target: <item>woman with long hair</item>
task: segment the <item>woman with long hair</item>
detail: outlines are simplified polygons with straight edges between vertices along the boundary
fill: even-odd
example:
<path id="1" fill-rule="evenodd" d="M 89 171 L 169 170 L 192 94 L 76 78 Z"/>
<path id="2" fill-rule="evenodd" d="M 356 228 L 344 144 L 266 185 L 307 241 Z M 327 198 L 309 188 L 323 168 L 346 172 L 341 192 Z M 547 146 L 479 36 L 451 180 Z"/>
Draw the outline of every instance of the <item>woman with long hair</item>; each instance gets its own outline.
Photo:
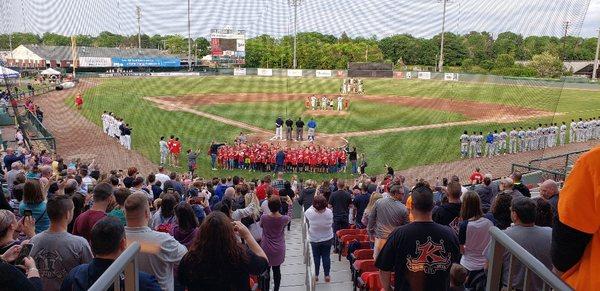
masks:
<path id="1" fill-rule="evenodd" d="M 304 212 L 312 206 L 314 197 L 316 192 L 316 185 L 315 181 L 311 180 L 307 180 L 306 183 L 306 187 L 300 194 L 298 200 L 299 204 L 303 206 Z"/>
<path id="2" fill-rule="evenodd" d="M 502 230 L 506 229 L 510 226 L 512 222 L 510 209 L 512 201 L 512 195 L 504 193 L 499 193 L 494 200 L 490 209 L 490 212 L 486 213 L 484 216 L 494 223 L 495 226 Z"/>
<path id="3" fill-rule="evenodd" d="M 178 268 L 178 279 L 189 291 L 200 290 L 250 290 L 249 281 L 249 275 L 259 275 L 268 269 L 267 256 L 252 236 L 250 232 L 241 222 L 233 221 L 225 214 L 219 211 L 214 211 L 207 216 L 200 227 L 196 238 L 192 243 L 188 252 L 182 259 Z M 240 243 L 239 238 L 244 240 L 246 244 Z"/>
<path id="4" fill-rule="evenodd" d="M 535 225 L 542 227 L 553 227 L 553 216 L 552 209 L 550 204 L 547 200 L 542 197 L 537 197 L 532 199 L 536 204 L 536 214 Z"/>
<path id="5" fill-rule="evenodd" d="M 27 180 L 23 187 L 23 199 L 19 206 L 19 212 L 21 216 L 29 215 L 35 219 L 35 232 L 39 233 L 49 228 L 50 222 L 46 209 L 46 195 L 42 191 L 39 181 L 35 180 Z"/>
<path id="6" fill-rule="evenodd" d="M 477 274 L 483 272 L 486 260 L 483 253 L 490 240 L 489 229 L 494 225 L 491 221 L 484 217 L 481 208 L 481 201 L 479 195 L 473 191 L 468 191 L 463 196 L 463 200 L 461 205 L 460 216 L 462 221 L 459 224 L 459 244 L 462 255 L 460 262 L 469 272 L 469 278 L 475 278 Z M 466 284 L 466 288 L 470 286 L 469 279 Z"/>
<path id="7" fill-rule="evenodd" d="M 330 282 L 330 270 L 331 262 L 330 257 L 333 238 L 333 214 L 331 209 L 327 208 L 328 202 L 323 195 L 318 195 L 314 197 L 313 204 L 310 208 L 305 211 L 305 218 L 309 221 L 308 235 L 308 239 L 311 245 L 315 267 L 316 281 L 318 281 L 320 267 L 321 261 L 323 264 L 325 282 Z"/>
<path id="8" fill-rule="evenodd" d="M 174 212 L 178 222 L 176 226 L 174 226 L 172 233 L 174 238 L 182 244 L 189 248 L 193 240 L 197 236 L 198 228 L 198 221 L 193 209 L 191 205 L 185 202 L 181 202 L 175 207 Z"/>
<path id="9" fill-rule="evenodd" d="M 284 184 L 284 189 L 278 192 L 281 198 L 281 214 L 289 216 L 290 218 L 292 217 L 293 209 L 293 202 L 295 197 L 295 193 L 293 189 L 292 190 L 292 185 L 290 181 L 285 181 Z M 290 231 L 291 225 L 291 218 L 290 221 L 287 225 L 287 230 Z"/>
<path id="10" fill-rule="evenodd" d="M 166 194 L 161 195 L 161 203 L 160 207 L 153 215 L 150 221 L 150 228 L 157 231 L 166 232 L 170 233 L 177 222 L 177 218 L 175 215 L 174 210 L 177 203 L 176 199 L 173 195 L 164 193 Z"/>
<path id="11" fill-rule="evenodd" d="M 364 226 L 368 225 L 368 220 L 370 213 L 372 210 L 376 201 L 384 197 L 383 196 L 382 194 L 378 192 L 373 192 L 370 196 L 369 201 L 366 207 L 362 217 L 361 222 Z"/>
<path id="12" fill-rule="evenodd" d="M 260 224 L 263 230 L 262 237 L 260 243 L 261 247 L 265 252 L 269 261 L 269 265 L 273 272 L 274 290 L 278 291 L 281 280 L 281 271 L 280 267 L 285 258 L 285 243 L 284 228 L 291 220 L 289 216 L 280 214 L 282 202 L 279 196 L 273 195 L 268 200 L 268 207 L 271 213 L 261 215 Z"/>

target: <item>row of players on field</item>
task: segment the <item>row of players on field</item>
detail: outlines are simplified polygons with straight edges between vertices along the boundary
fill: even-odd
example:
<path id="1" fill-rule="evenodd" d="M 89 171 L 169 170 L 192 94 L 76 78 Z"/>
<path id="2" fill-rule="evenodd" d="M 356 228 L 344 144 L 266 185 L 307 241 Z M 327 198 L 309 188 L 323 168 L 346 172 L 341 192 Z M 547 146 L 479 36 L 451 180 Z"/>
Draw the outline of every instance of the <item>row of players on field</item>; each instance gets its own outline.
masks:
<path id="1" fill-rule="evenodd" d="M 120 144 L 126 148 L 126 149 L 131 150 L 131 133 L 132 129 L 128 124 L 124 122 L 123 118 L 117 117 L 111 112 L 104 111 L 101 117 L 103 128 L 104 133 L 113 138 L 119 139 Z"/>
<path id="2" fill-rule="evenodd" d="M 317 96 L 313 95 L 308 97 L 305 104 L 305 107 L 315 110 L 319 109 L 323 110 L 336 110 L 338 111 L 347 110 L 349 106 L 349 99 L 342 96 L 337 96 L 337 107 L 334 109 L 335 99 L 330 99 L 326 96 L 323 96 L 319 99 Z"/>
<path id="3" fill-rule="evenodd" d="M 539 124 L 537 129 L 530 127 L 526 130 L 521 127 L 519 129 L 515 128 L 507 133 L 505 128 L 500 133 L 496 130 L 484 136 L 482 132 L 474 132 L 471 136 L 465 130 L 460 138 L 460 149 L 462 158 L 471 157 L 492 156 L 507 153 L 511 154 L 521 152 L 551 148 L 559 145 L 562 146 L 566 143 L 567 131 L 567 126 L 564 121 L 560 127 L 556 123 L 552 124 Z M 570 124 L 569 131 L 569 143 L 578 142 L 584 142 L 594 139 L 600 139 L 600 117 L 591 119 L 583 120 L 581 117 L 577 123 L 574 119 Z"/>
<path id="4" fill-rule="evenodd" d="M 356 159 L 356 150 L 347 153 L 346 150 L 338 148 L 328 148 L 312 145 L 302 148 L 283 148 L 276 145 L 262 144 L 242 144 L 238 143 L 234 145 L 217 144 L 218 148 L 216 158 L 219 168 L 228 170 L 237 169 L 243 169 L 251 171 L 260 171 L 264 172 L 268 171 L 303 172 L 332 173 L 345 171 L 347 160 L 347 154 L 354 162 Z"/>

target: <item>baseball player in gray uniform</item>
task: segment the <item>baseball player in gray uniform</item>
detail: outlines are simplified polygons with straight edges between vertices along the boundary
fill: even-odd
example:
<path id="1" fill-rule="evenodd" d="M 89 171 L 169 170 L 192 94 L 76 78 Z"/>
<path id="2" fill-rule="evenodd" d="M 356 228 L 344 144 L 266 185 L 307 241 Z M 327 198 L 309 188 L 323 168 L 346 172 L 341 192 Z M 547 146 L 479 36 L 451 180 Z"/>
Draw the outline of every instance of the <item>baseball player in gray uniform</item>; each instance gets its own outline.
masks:
<path id="1" fill-rule="evenodd" d="M 561 124 L 560 129 L 559 138 L 560 146 L 564 146 L 565 144 L 566 133 L 567 127 L 565 123 L 566 122 L 562 122 L 562 126 Z"/>
<path id="2" fill-rule="evenodd" d="M 512 154 L 517 152 L 517 138 L 518 132 L 515 127 L 509 133 L 509 148 L 508 150 L 509 154 Z"/>
<path id="3" fill-rule="evenodd" d="M 477 147 L 477 139 L 478 137 L 476 132 L 472 132 L 474 133 L 470 136 L 469 137 L 469 158 L 478 157 L 478 155 L 476 151 Z"/>
<path id="4" fill-rule="evenodd" d="M 468 157 L 468 153 L 469 147 L 470 138 L 467 132 L 468 131 L 464 131 L 462 135 L 460 137 L 460 144 L 461 158 L 465 158 Z"/>

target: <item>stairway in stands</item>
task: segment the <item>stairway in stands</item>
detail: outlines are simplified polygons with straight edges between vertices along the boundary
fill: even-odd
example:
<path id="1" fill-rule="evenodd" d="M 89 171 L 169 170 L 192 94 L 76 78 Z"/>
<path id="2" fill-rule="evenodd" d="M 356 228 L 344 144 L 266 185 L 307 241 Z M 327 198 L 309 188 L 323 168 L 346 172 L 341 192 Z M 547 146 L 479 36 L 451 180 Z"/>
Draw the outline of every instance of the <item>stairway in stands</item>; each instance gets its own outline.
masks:
<path id="1" fill-rule="evenodd" d="M 286 237 L 286 257 L 281 269 L 282 274 L 281 291 L 306 291 L 308 288 L 305 283 L 306 273 L 306 265 L 304 262 L 303 249 L 301 219 L 294 219 L 292 222 L 291 231 L 285 231 Z M 332 253 L 331 258 L 332 262 L 331 269 L 331 274 L 332 281 L 325 284 L 322 270 L 319 278 L 319 282 L 316 285 L 316 290 L 320 291 L 333 290 L 352 290 L 352 284 L 348 261 L 344 258 L 338 262 L 338 256 Z"/>

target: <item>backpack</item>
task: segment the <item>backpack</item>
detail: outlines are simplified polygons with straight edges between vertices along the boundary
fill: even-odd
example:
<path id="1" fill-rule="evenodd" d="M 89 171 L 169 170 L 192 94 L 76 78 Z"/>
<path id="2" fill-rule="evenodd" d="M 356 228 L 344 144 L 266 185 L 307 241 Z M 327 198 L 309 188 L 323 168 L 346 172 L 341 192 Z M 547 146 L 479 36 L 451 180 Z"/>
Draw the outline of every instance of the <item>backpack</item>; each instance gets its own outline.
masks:
<path id="1" fill-rule="evenodd" d="M 161 232 L 168 233 L 172 233 L 172 231 L 175 225 L 174 222 L 175 216 L 173 216 L 167 220 L 165 221 L 161 215 L 161 224 L 160 224 L 156 227 L 156 231 Z"/>

